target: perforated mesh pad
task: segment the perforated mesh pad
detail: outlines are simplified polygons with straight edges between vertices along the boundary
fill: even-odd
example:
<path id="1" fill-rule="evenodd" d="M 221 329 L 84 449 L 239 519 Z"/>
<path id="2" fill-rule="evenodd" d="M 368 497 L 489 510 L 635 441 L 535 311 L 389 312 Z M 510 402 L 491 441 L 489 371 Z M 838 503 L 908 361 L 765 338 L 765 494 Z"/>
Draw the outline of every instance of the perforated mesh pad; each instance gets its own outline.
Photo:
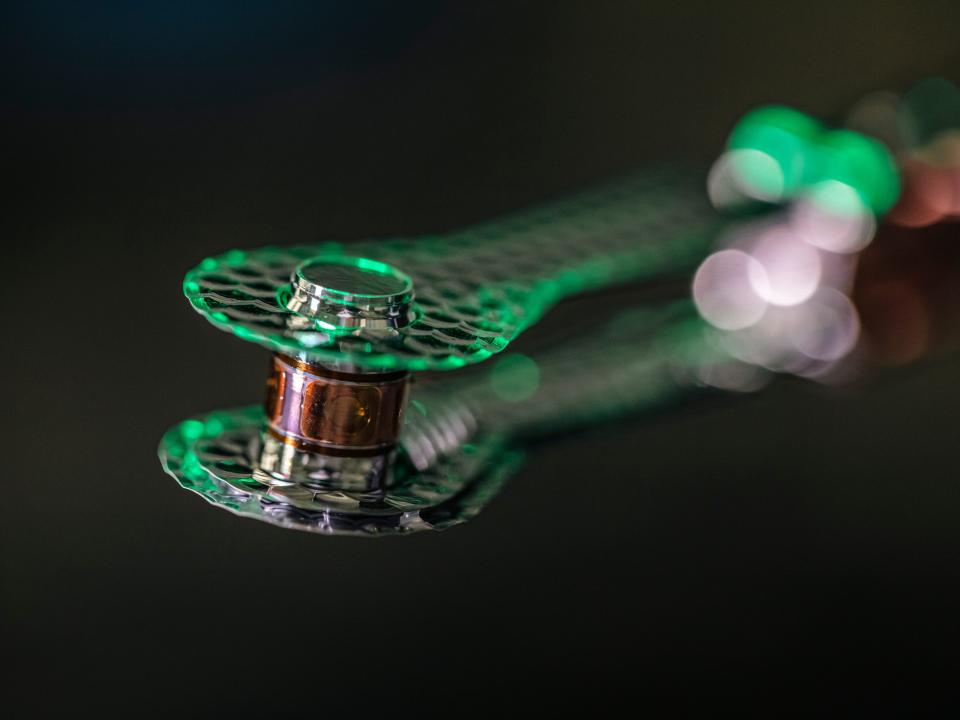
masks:
<path id="1" fill-rule="evenodd" d="M 302 485 L 272 485 L 258 479 L 257 464 L 262 432 L 262 409 L 259 405 L 212 413 L 180 423 L 165 434 L 158 452 L 165 469 L 184 488 L 197 493 L 214 505 L 238 514 L 284 527 L 328 534 L 404 534 L 417 531 L 443 529 L 474 517 L 496 494 L 519 459 L 519 453 L 505 449 L 496 436 L 484 435 L 454 454 L 439 459 L 429 468 L 416 472 L 402 455 L 394 469 L 396 481 L 385 494 L 327 491 L 308 488 Z"/>
<path id="2" fill-rule="evenodd" d="M 441 237 L 368 241 L 347 245 L 330 243 L 229 252 L 206 260 L 187 274 L 183 289 L 195 309 L 220 328 L 272 350 L 295 354 L 317 362 L 341 361 L 379 369 L 449 369 L 480 361 L 503 349 L 523 329 L 539 319 L 550 306 L 567 295 L 620 282 L 684 270 L 694 265 L 708 248 L 709 236 L 715 222 L 696 176 L 661 169 L 571 199 Z M 415 283 L 415 322 L 399 330 L 361 330 L 346 334 L 286 309 L 292 271 L 299 262 L 318 255 L 362 256 L 384 262 L 410 275 Z"/>

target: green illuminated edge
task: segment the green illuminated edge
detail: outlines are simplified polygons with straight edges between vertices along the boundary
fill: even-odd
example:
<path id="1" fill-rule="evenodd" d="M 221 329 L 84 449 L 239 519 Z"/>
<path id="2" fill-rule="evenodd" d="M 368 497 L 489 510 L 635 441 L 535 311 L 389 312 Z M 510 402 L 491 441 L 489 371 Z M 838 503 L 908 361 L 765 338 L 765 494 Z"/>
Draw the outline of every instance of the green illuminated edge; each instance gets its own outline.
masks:
<path id="1" fill-rule="evenodd" d="M 505 320 L 503 324 L 515 323 L 510 331 L 493 339 L 490 348 L 479 348 L 464 356 L 449 355 L 439 358 L 426 355 L 407 357 L 386 352 L 374 352 L 370 343 L 364 351 L 346 350 L 335 347 L 320 348 L 306 346 L 295 338 L 257 331 L 229 319 L 225 314 L 212 310 L 200 293 L 195 277 L 202 272 L 212 272 L 222 265 L 233 267 L 243 264 L 249 253 L 235 248 L 217 256 L 207 258 L 186 274 L 183 284 L 183 291 L 193 308 L 219 329 L 276 352 L 296 355 L 315 362 L 344 362 L 375 370 L 403 369 L 413 371 L 437 370 L 446 371 L 481 362 L 502 351 L 527 328 L 539 321 L 549 309 L 562 300 L 582 292 L 600 289 L 630 280 L 640 280 L 664 269 L 663 264 L 645 262 L 650 248 L 638 248 L 634 251 L 619 254 L 595 256 L 578 266 L 564 269 L 552 277 L 542 278 L 531 286 L 524 302 L 522 319 L 514 315 Z M 669 265 L 672 270 L 678 270 L 686 263 L 695 263 L 709 247 L 709 242 L 723 223 L 719 221 L 697 232 L 678 235 L 671 241 L 672 251 L 677 254 Z M 267 246 L 251 251 L 258 253 L 302 251 L 309 247 L 312 253 L 325 256 L 346 255 L 347 246 L 331 241 L 322 245 L 287 248 Z M 367 254 L 376 249 L 364 242 L 350 249 Z M 388 240 L 383 243 L 385 249 L 396 251 L 395 241 Z M 437 238 L 427 237 L 423 241 L 436 243 Z"/>

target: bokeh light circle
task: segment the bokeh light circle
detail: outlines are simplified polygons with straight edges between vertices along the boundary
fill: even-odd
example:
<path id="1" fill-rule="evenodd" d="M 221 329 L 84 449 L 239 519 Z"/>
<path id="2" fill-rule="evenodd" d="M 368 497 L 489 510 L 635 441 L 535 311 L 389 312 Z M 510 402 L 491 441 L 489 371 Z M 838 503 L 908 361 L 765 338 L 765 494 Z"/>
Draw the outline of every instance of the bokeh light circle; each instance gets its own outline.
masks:
<path id="1" fill-rule="evenodd" d="M 803 306 L 804 311 L 798 318 L 791 334 L 791 340 L 796 349 L 810 359 L 831 362 L 839 360 L 846 355 L 855 347 L 860 335 L 860 321 L 857 311 L 850 299 L 842 293 L 830 288 L 822 288 L 810 301 Z"/>
<path id="2" fill-rule="evenodd" d="M 756 262 L 749 266 L 749 281 L 755 293 L 770 304 L 781 306 L 789 306 L 799 304 L 811 296 L 820 284 L 822 265 L 818 250 L 798 238 L 788 226 L 775 225 L 762 232 L 751 245 L 749 253 Z"/>
<path id="3" fill-rule="evenodd" d="M 862 251 L 872 240 L 876 230 L 876 221 L 874 215 L 863 203 L 858 192 L 850 186 L 833 180 L 826 180 L 814 185 L 797 200 L 791 210 L 790 222 L 795 234 L 811 245 L 834 253 L 847 254 Z"/>
<path id="4" fill-rule="evenodd" d="M 717 251 L 706 258 L 696 272 L 692 286 L 694 302 L 703 318 L 712 325 L 723 330 L 734 330 L 748 327 L 758 322 L 766 310 L 767 302 L 754 291 L 751 282 L 751 276 L 761 277 L 765 270 L 751 255 L 735 249 Z"/>

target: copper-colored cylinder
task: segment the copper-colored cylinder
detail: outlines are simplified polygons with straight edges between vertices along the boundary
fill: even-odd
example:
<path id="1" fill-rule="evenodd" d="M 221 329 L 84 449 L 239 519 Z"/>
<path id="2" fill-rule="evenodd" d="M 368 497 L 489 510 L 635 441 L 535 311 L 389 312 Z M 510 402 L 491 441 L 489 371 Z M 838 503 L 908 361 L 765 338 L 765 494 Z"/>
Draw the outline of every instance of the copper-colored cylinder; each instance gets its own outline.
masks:
<path id="1" fill-rule="evenodd" d="M 409 373 L 404 371 L 389 373 L 359 373 L 338 371 L 278 354 L 273 359 L 271 376 L 268 380 L 265 408 L 270 434 L 299 449 L 338 455 L 353 455 L 378 454 L 394 445 L 399 435 L 409 382 Z"/>

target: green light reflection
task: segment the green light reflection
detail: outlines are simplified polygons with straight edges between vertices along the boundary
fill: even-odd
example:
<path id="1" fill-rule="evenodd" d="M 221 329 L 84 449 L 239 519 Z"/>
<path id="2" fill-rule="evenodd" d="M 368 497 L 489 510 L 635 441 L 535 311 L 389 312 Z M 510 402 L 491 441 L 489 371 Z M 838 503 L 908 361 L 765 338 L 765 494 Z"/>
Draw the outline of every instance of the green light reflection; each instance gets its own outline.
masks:
<path id="1" fill-rule="evenodd" d="M 494 365 L 490 372 L 489 381 L 492 392 L 500 399 L 507 402 L 522 402 L 532 397 L 536 392 L 540 383 L 540 369 L 536 361 L 526 355 L 518 354 L 512 354 L 499 359 Z"/>

